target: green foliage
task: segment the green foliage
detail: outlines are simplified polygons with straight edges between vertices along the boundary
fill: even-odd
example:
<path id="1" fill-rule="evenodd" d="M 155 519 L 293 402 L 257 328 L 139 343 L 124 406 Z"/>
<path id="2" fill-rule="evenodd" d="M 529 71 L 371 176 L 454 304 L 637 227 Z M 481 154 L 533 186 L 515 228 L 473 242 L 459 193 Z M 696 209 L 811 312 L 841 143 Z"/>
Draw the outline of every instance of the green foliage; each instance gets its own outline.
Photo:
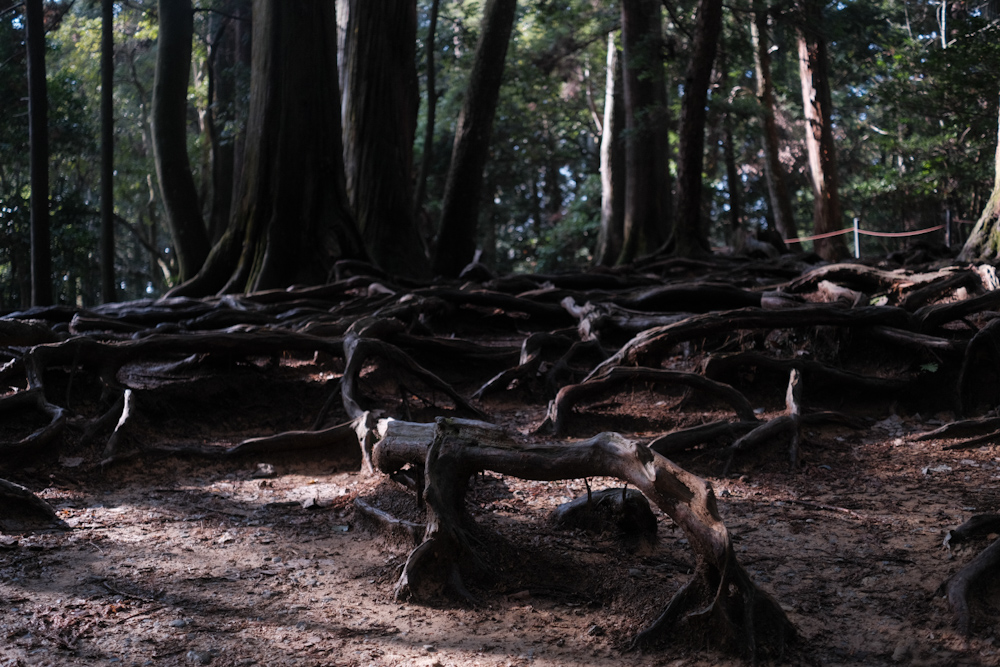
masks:
<path id="1" fill-rule="evenodd" d="M 951 3 L 944 44 L 937 19 L 940 3 L 844 0 L 826 6 L 823 27 L 828 38 L 835 125 L 845 223 L 858 216 L 864 228 L 886 232 L 938 225 L 946 207 L 956 219 L 975 221 L 992 188 L 1000 63 L 1000 29 L 972 4 Z M 618 4 L 591 0 L 523 0 L 510 46 L 485 179 L 480 225 L 485 261 L 500 271 L 558 271 L 591 263 L 600 219 L 599 145 L 605 82 L 606 36 L 619 22 Z M 84 0 L 74 3 L 48 34 L 54 287 L 60 301 L 87 305 L 97 301 L 100 2 Z M 116 268 L 126 299 L 159 293 L 170 284 L 170 243 L 164 224 L 149 139 L 149 117 L 157 35 L 156 0 L 133 0 L 115 5 L 115 210 L 128 225 L 116 227 Z M 728 6 L 709 107 L 704 176 L 704 215 L 713 247 L 730 243 L 729 210 L 736 204 L 744 228 L 767 228 L 771 217 L 764 179 L 759 116 L 746 7 Z M 0 311 L 20 308 L 26 303 L 28 279 L 28 169 L 25 58 L 19 13 L 7 12 L 0 21 L 0 169 Z M 431 238 L 439 215 L 456 124 L 479 31 L 483 1 L 442 2 L 434 44 L 425 43 L 430 0 L 418 0 L 418 70 L 423 83 L 427 49 L 434 49 L 439 97 L 423 222 L 424 233 Z M 214 73 L 235 82 L 236 100 L 210 104 L 207 60 L 218 25 L 216 10 L 229 8 L 230 0 L 202 0 L 197 5 L 188 150 L 206 214 L 211 201 L 210 147 L 205 129 L 206 114 L 213 114 L 220 144 L 232 143 L 245 125 L 250 72 L 237 64 Z M 813 195 L 807 177 L 794 24 L 783 6 L 776 5 L 770 40 L 782 153 L 801 231 L 809 233 Z M 664 61 L 672 123 L 676 131 L 696 2 L 684 0 L 664 14 Z M 422 88 L 414 159 L 420 162 L 427 114 L 426 90 Z M 731 134 L 737 169 L 736 183 L 729 183 L 723 151 L 727 127 Z M 864 255 L 893 250 L 905 242 L 865 238 Z"/>

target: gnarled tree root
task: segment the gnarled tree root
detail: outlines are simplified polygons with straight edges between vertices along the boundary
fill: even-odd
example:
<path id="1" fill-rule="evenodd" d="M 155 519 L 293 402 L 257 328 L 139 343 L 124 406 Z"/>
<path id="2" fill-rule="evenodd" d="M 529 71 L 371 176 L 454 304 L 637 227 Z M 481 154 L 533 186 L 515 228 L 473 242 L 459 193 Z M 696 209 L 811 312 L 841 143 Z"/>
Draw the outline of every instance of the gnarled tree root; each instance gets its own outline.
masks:
<path id="1" fill-rule="evenodd" d="M 21 485 L 0 478 L 0 530 L 9 531 L 19 531 L 35 529 L 65 529 L 69 527 L 57 516 L 55 511 L 49 504 Z"/>
<path id="2" fill-rule="evenodd" d="M 617 388 L 632 382 L 646 382 L 654 384 L 677 384 L 695 389 L 709 394 L 727 403 L 742 421 L 756 421 L 754 410 L 745 396 L 729 385 L 709 379 L 700 374 L 649 368 L 633 368 L 618 367 L 609 369 L 605 375 L 587 380 L 582 383 L 563 387 L 550 405 L 546 420 L 538 427 L 538 432 L 545 432 L 550 429 L 554 435 L 564 434 L 567 417 L 572 411 L 574 405 L 587 398 L 606 394 Z"/>
<path id="3" fill-rule="evenodd" d="M 637 638 L 637 646 L 654 645 L 662 635 L 680 627 L 704 639 L 705 644 L 752 658 L 780 654 L 797 633 L 778 603 L 754 584 L 736 560 L 727 529 L 720 518 L 712 485 L 641 445 L 616 433 L 603 433 L 583 442 L 532 445 L 515 442 L 500 427 L 482 422 L 439 418 L 435 424 L 413 424 L 385 420 L 378 425 L 383 437 L 375 446 L 372 460 L 381 471 L 391 474 L 407 464 L 425 466 L 425 495 L 428 522 L 424 540 L 410 555 L 396 589 L 397 598 L 428 602 L 444 597 L 469 597 L 462 576 L 487 570 L 473 543 L 474 524 L 464 509 L 468 479 L 477 472 L 488 470 L 532 480 L 556 480 L 602 476 L 615 477 L 636 487 L 683 529 L 696 558 L 694 579 L 680 591 L 655 624 Z"/>
<path id="4" fill-rule="evenodd" d="M 948 580 L 943 586 L 949 603 L 955 615 L 956 626 L 965 636 L 972 636 L 972 616 L 969 601 L 970 592 L 981 582 L 983 577 L 995 573 L 1000 563 L 1000 540 L 996 540 L 981 552 L 971 561 Z M 1000 525 L 1000 516 L 993 514 L 975 516 L 958 527 L 949 532 L 945 539 L 946 547 L 977 535 L 983 535 L 997 530 Z"/>

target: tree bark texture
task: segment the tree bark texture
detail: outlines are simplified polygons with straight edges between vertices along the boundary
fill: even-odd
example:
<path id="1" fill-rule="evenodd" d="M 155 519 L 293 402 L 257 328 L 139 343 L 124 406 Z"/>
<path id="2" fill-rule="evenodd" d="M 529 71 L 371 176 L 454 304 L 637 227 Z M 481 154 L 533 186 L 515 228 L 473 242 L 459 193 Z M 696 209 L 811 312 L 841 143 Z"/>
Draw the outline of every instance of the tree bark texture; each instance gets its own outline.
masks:
<path id="1" fill-rule="evenodd" d="M 770 207 L 775 227 L 785 240 L 799 237 L 786 180 L 785 170 L 780 161 L 778 132 L 775 117 L 775 105 L 768 31 L 768 13 L 763 7 L 755 10 L 751 29 L 757 85 L 757 96 L 759 101 L 762 124 L 762 139 L 765 156 L 765 179 L 767 184 Z M 801 249 L 801 243 L 788 244 L 788 249 L 797 251 Z"/>
<path id="2" fill-rule="evenodd" d="M 702 221 L 701 209 L 707 97 L 722 24 L 722 0 L 700 0 L 698 8 L 691 55 L 685 79 L 679 133 L 677 204 L 673 228 L 674 253 L 681 256 L 690 256 L 709 251 L 705 226 Z"/>
<path id="3" fill-rule="evenodd" d="M 983 210 L 981 215 L 960 254 L 959 259 L 963 261 L 996 261 L 1000 256 L 1000 120 L 998 120 L 998 141 L 996 150 L 994 167 L 995 175 L 993 188 L 989 199 Z"/>
<path id="4" fill-rule="evenodd" d="M 209 236 L 213 244 L 219 241 L 228 226 L 235 200 L 239 192 L 239 176 L 246 133 L 241 130 L 240 118 L 245 112 L 237 92 L 239 72 L 243 68 L 249 70 L 251 57 L 250 38 L 251 0 L 229 0 L 222 6 L 226 14 L 213 13 L 210 20 L 211 40 L 208 46 L 209 110 L 207 124 L 211 146 L 212 184 L 211 209 L 209 215 Z"/>
<path id="5" fill-rule="evenodd" d="M 665 239 L 671 208 L 669 169 L 669 141 L 667 125 L 666 91 L 663 74 L 660 3 L 655 0 L 623 0 L 621 4 L 626 138 L 626 176 L 622 250 L 616 263 L 623 264 L 655 251 Z"/>
<path id="6" fill-rule="evenodd" d="M 31 306 L 51 305 L 53 299 L 52 290 L 51 239 L 49 213 L 49 185 L 48 106 L 45 64 L 45 32 L 42 0 L 26 0 L 25 5 L 25 21 L 28 58 L 29 128 L 30 212 Z"/>
<path id="7" fill-rule="evenodd" d="M 608 35 L 608 47 L 605 97 L 600 150 L 600 169 L 602 189 L 601 220 L 596 261 L 597 265 L 608 266 L 614 263 L 621 251 L 623 241 L 625 153 L 623 140 L 624 106 L 620 54 L 612 31 Z"/>
<path id="8" fill-rule="evenodd" d="M 405 3 L 371 2 L 367 0 L 353 0 L 350 7 L 344 48 L 343 138 L 347 189 L 365 245 L 372 260 L 386 272 L 413 277 L 426 276 L 428 265 L 413 217 L 412 154 L 418 102 L 415 44 L 416 40 L 416 3 L 410 0 Z"/>
<path id="9" fill-rule="evenodd" d="M 423 205 L 426 194 L 427 176 L 433 156 L 433 141 L 436 118 L 437 98 L 435 62 L 436 40 L 436 30 L 440 0 L 433 0 L 429 12 L 429 23 L 427 36 L 425 40 L 427 101 L 425 129 L 423 143 L 422 155 L 416 181 L 412 216 L 414 221 L 418 221 L 423 213 Z"/>
<path id="10" fill-rule="evenodd" d="M 290 286 L 295 283 L 321 284 L 327 281 L 336 260 L 368 258 L 348 204 L 342 157 L 339 86 L 316 83 L 337 81 L 337 53 L 334 5 L 318 0 L 289 3 L 276 0 L 255 0 L 253 7 L 251 93 L 241 198 L 228 228 L 198 277 L 173 291 L 172 295 L 249 291 Z"/>
<path id="11" fill-rule="evenodd" d="M 102 299 L 106 302 L 116 301 L 115 274 L 114 203 L 113 199 L 114 155 L 113 83 L 114 65 L 113 34 L 113 0 L 102 0 L 101 69 L 101 199 L 100 209 L 101 229 L 101 273 Z"/>
<path id="12" fill-rule="evenodd" d="M 193 8 L 190 0 L 162 0 L 158 3 L 159 27 L 151 118 L 154 155 L 157 176 L 178 263 L 181 281 L 194 276 L 202 267 L 210 248 L 208 235 L 205 226 L 187 152 L 188 87 L 191 65 L 193 30 Z"/>
<path id="13" fill-rule="evenodd" d="M 516 0 L 488 0 L 484 8 L 481 34 L 478 42 L 464 102 L 458 119 L 450 166 L 445 186 L 439 235 L 433 262 L 433 274 L 455 278 L 472 259 L 475 251 L 480 198 L 484 169 L 489 153 L 489 145 L 506 55 L 515 16 Z"/>
<path id="14" fill-rule="evenodd" d="M 800 74 L 806 129 L 806 140 L 814 197 L 814 235 L 839 231 L 842 226 L 836 155 L 831 123 L 831 100 L 826 39 L 822 32 L 822 7 L 817 0 L 803 0 L 799 7 L 798 45 Z M 814 247 L 819 255 L 830 262 L 845 258 L 848 254 L 846 243 L 842 235 L 815 240 Z"/>

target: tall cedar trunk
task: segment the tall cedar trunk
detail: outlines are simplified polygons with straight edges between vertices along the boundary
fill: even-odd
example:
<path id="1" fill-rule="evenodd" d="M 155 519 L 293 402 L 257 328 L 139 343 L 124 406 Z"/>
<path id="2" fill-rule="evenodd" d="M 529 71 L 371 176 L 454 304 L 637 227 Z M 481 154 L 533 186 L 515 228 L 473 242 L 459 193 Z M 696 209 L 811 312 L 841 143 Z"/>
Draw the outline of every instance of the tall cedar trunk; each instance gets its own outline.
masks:
<path id="1" fill-rule="evenodd" d="M 995 262 L 1000 256 L 1000 115 L 998 115 L 998 141 L 995 156 L 994 168 L 995 172 L 993 189 L 978 221 L 959 255 L 959 259 L 963 261 L 976 261 Z"/>
<path id="2" fill-rule="evenodd" d="M 423 214 L 423 205 L 426 194 L 427 176 L 433 156 L 433 142 L 436 117 L 437 98 L 435 62 L 435 47 L 436 30 L 439 7 L 439 0 L 433 0 L 429 12 L 429 23 L 427 36 L 425 41 L 426 57 L 426 89 L 427 103 L 425 128 L 421 161 L 417 175 L 412 213 L 414 221 L 419 220 Z"/>
<path id="3" fill-rule="evenodd" d="M 100 208 L 101 230 L 101 273 L 102 299 L 106 302 L 116 301 L 114 261 L 115 257 L 113 184 L 114 168 L 113 76 L 114 72 L 113 33 L 113 0 L 102 0 L 101 78 L 101 198 Z"/>
<path id="4" fill-rule="evenodd" d="M 250 21 L 250 0 L 227 0 L 222 6 L 223 13 L 212 13 L 210 20 L 211 37 L 207 60 L 209 99 L 209 111 L 206 124 L 211 147 L 212 187 L 211 209 L 209 215 L 209 234 L 212 244 L 217 243 L 227 228 L 232 211 L 236 189 L 238 144 L 243 140 L 243 133 L 239 131 L 239 98 L 237 94 L 238 70 L 242 65 L 249 66 L 250 51 L 243 43 L 249 41 L 244 24 Z"/>
<path id="5" fill-rule="evenodd" d="M 51 242 L 49 223 L 49 158 L 47 116 L 48 109 L 45 64 L 45 33 L 42 0 L 27 0 L 25 4 L 26 21 L 27 69 L 29 96 L 29 133 L 30 207 L 31 305 L 36 306 L 50 305 L 53 301 L 52 286 Z"/>
<path id="6" fill-rule="evenodd" d="M 608 266 L 614 263 L 622 248 L 624 216 L 624 194 L 623 179 L 625 167 L 625 153 L 622 141 L 622 128 L 624 124 L 624 113 L 621 62 L 613 31 L 608 33 L 608 46 L 604 110 L 600 150 L 600 169 L 602 190 L 601 211 L 601 223 L 595 262 L 601 266 Z"/>
<path id="7" fill-rule="evenodd" d="M 660 3 L 656 0 L 623 0 L 621 4 L 626 138 L 626 162 L 623 246 L 616 263 L 626 263 L 656 250 L 664 240 L 670 214 L 669 142 L 667 124 L 666 92 L 661 49 L 661 24 Z"/>
<path id="8" fill-rule="evenodd" d="M 152 133 L 156 171 L 178 262 L 180 278 L 184 280 L 196 274 L 203 265 L 210 247 L 190 166 L 187 150 L 187 93 L 192 51 L 193 15 L 191 0 L 160 0 L 158 4 L 160 21 L 152 106 Z"/>
<path id="9" fill-rule="evenodd" d="M 681 256 L 695 255 L 709 250 L 705 226 L 702 222 L 701 209 L 707 96 L 722 24 L 722 0 L 700 0 L 697 15 L 691 55 L 686 75 L 679 130 L 677 205 L 673 230 L 674 253 Z"/>
<path id="10" fill-rule="evenodd" d="M 757 95 L 761 110 L 762 128 L 762 135 L 765 157 L 765 178 L 768 189 L 770 207 L 775 227 L 784 239 L 797 239 L 798 232 L 786 181 L 786 174 L 779 157 L 779 141 L 775 113 L 775 105 L 773 83 L 770 66 L 771 62 L 768 34 L 768 12 L 763 5 L 756 9 L 751 27 L 757 85 Z M 799 241 L 788 245 L 789 250 L 800 251 L 801 247 Z"/>
<path id="11" fill-rule="evenodd" d="M 842 225 L 838 186 L 837 162 L 830 117 L 832 106 L 828 75 L 827 41 L 822 33 L 822 6 L 818 0 L 804 0 L 800 7 L 800 25 L 798 29 L 798 46 L 801 84 L 806 126 L 806 139 L 814 196 L 814 235 L 825 234 L 840 230 Z M 815 251 L 825 260 L 836 261 L 849 255 L 843 235 L 842 234 L 814 241 Z"/>
<path id="12" fill-rule="evenodd" d="M 194 295 L 283 287 L 298 283 L 325 283 L 337 259 L 367 259 L 347 198 L 342 156 L 339 85 L 317 86 L 316 81 L 337 81 L 337 53 L 334 5 L 323 0 L 302 0 L 292 3 L 275 0 L 254 0 L 250 104 L 240 182 L 241 195 L 227 230 L 196 277 L 170 291 L 169 296 Z"/>
<path id="13" fill-rule="evenodd" d="M 507 49 L 515 15 L 516 0 L 487 0 L 483 15 L 481 35 L 477 45 L 464 103 L 458 118 L 453 150 L 443 198 L 440 231 L 434 256 L 433 271 L 436 275 L 455 277 L 472 259 L 474 254 L 483 172 L 488 156 L 490 139 Z"/>
<path id="14" fill-rule="evenodd" d="M 413 277 L 422 277 L 428 273 L 428 262 L 413 218 L 412 153 L 419 99 L 415 58 L 416 26 L 416 3 L 408 0 L 405 4 L 351 0 L 343 50 L 344 92 L 343 136 L 347 189 L 367 251 L 376 264 L 386 272 Z"/>

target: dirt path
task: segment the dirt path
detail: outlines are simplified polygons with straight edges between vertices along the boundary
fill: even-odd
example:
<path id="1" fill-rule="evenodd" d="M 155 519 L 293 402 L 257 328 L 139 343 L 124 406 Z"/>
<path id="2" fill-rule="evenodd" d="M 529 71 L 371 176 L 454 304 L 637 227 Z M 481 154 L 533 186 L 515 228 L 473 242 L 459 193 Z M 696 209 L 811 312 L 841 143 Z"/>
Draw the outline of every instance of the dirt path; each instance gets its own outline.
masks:
<path id="1" fill-rule="evenodd" d="M 686 578 L 691 556 L 680 534 L 661 515 L 658 545 L 633 552 L 610 537 L 551 530 L 546 515 L 557 505 L 585 492 L 581 482 L 537 483 L 489 476 L 476 482 L 472 511 L 497 540 L 498 583 L 477 591 L 480 607 L 429 608 L 393 601 L 392 590 L 409 547 L 363 532 L 354 517 L 355 496 L 417 518 L 412 501 L 391 481 L 358 473 L 355 461 L 277 461 L 273 478 L 258 479 L 255 461 L 223 465 L 167 460 L 86 472 L 76 459 L 64 459 L 58 468 L 31 470 L 27 479 L 74 529 L 65 533 L 0 536 L 0 665 L 447 665 L 459 667 L 513 665 L 730 665 L 715 654 L 668 648 L 642 655 L 623 652 L 628 639 L 655 615 Z M 788 660 L 793 664 L 854 665 L 1000 665 L 993 620 L 1000 610 L 1000 590 L 985 590 L 974 640 L 967 642 L 953 631 L 949 610 L 935 589 L 983 544 L 951 554 L 941 546 L 944 533 L 974 513 L 997 511 L 1000 461 L 991 447 L 968 451 L 942 451 L 942 442 L 913 442 L 907 435 L 932 428 L 934 423 L 892 417 L 863 431 L 831 430 L 807 433 L 802 471 L 789 475 L 780 453 L 743 462 L 737 475 L 712 479 L 743 564 L 758 583 L 778 597 L 804 638 Z M 709 477 L 721 468 L 715 460 L 689 459 L 681 463 Z M 595 490 L 611 481 L 591 480 Z"/>

